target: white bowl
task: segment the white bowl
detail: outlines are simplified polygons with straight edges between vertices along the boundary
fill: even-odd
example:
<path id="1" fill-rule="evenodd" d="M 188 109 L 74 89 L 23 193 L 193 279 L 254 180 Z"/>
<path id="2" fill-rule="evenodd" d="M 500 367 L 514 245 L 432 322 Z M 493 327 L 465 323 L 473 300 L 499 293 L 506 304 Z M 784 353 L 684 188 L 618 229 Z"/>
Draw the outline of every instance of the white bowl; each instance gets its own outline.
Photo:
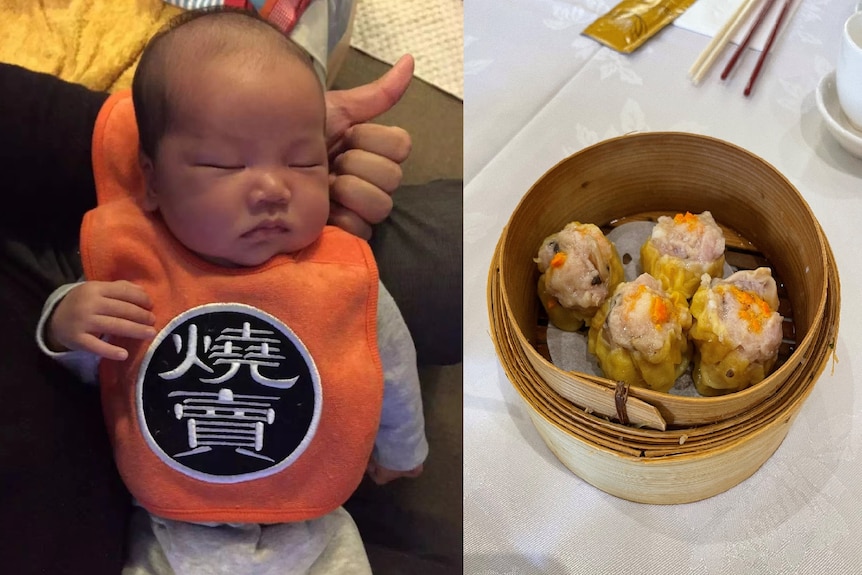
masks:
<path id="1" fill-rule="evenodd" d="M 862 158 L 862 132 L 853 127 L 842 110 L 837 95 L 834 70 L 821 79 L 816 92 L 817 105 L 829 131 L 842 147 L 854 156 Z"/>

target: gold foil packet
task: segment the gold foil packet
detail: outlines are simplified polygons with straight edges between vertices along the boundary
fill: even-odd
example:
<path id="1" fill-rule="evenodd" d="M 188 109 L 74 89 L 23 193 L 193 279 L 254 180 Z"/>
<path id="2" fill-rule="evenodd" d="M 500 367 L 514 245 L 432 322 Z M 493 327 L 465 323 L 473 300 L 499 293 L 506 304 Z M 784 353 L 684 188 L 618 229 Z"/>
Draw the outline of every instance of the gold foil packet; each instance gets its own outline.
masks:
<path id="1" fill-rule="evenodd" d="M 589 25 L 582 33 L 622 53 L 631 53 L 687 9 L 696 0 L 623 0 L 608 12 Z"/>

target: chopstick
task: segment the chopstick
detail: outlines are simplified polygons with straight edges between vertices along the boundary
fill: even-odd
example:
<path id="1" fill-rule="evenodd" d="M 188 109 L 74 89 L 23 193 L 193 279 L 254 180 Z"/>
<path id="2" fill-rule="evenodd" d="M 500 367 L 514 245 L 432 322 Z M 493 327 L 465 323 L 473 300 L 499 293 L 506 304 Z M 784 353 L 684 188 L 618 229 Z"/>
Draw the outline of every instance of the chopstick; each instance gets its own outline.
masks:
<path id="1" fill-rule="evenodd" d="M 689 75 L 695 85 L 699 83 L 708 71 L 730 39 L 734 35 L 741 24 L 745 21 L 751 10 L 759 0 L 745 0 L 736 9 L 698 57 L 689 71 Z"/>
<path id="2" fill-rule="evenodd" d="M 764 62 L 768 54 L 780 28 L 789 10 L 792 0 L 785 0 L 783 7 L 762 51 L 746 87 L 744 91 L 745 97 L 749 96 L 754 85 L 759 75 Z"/>
<path id="3" fill-rule="evenodd" d="M 763 6 L 757 17 L 743 41 L 737 48 L 721 74 L 721 79 L 725 80 L 736 63 L 747 47 L 755 33 L 759 28 L 765 17 L 773 5 L 776 0 L 767 0 Z"/>

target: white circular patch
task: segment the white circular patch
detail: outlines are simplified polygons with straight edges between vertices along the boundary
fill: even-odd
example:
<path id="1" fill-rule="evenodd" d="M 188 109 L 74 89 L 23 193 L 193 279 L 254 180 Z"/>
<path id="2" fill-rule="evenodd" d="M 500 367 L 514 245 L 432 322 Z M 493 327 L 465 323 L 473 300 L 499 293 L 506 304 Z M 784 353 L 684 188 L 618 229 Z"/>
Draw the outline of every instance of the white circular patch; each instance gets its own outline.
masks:
<path id="1" fill-rule="evenodd" d="M 318 370 L 305 345 L 290 328 L 272 315 L 246 304 L 218 303 L 195 307 L 177 316 L 164 327 L 151 344 L 141 364 L 136 385 L 138 421 L 148 446 L 172 469 L 199 480 L 215 483 L 235 483 L 268 476 L 287 468 L 304 452 L 316 432 L 322 408 L 322 391 Z"/>

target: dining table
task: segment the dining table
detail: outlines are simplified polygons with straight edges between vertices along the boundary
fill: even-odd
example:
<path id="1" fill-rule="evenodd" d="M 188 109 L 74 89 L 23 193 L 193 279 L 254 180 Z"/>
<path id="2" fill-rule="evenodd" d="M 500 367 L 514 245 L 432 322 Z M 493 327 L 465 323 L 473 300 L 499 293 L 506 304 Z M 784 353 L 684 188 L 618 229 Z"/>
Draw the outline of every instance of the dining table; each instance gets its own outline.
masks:
<path id="1" fill-rule="evenodd" d="M 464 0 L 464 8 L 464 444 L 464 573 L 481 575 L 582 574 L 862 574 L 862 391 L 854 385 L 862 379 L 862 160 L 838 142 L 818 104 L 818 91 L 835 69 L 844 21 L 857 9 L 855 0 L 794 0 L 767 53 L 750 95 L 743 93 L 765 45 L 750 44 L 725 80 L 719 75 L 739 42 L 727 44 L 699 83 L 692 80 L 689 70 L 719 31 L 673 21 L 630 53 L 621 53 L 582 32 L 619 3 L 612 0 Z M 687 504 L 647 504 L 625 500 L 591 485 L 565 466 L 553 453 L 531 422 L 528 406 L 510 382 L 495 350 L 488 308 L 488 276 L 496 244 L 519 201 L 541 176 L 563 159 L 610 138 L 644 132 L 688 132 L 720 139 L 751 152 L 783 174 L 809 205 L 832 249 L 840 280 L 841 306 L 835 351 L 779 447 L 751 476 L 721 493 Z"/>

